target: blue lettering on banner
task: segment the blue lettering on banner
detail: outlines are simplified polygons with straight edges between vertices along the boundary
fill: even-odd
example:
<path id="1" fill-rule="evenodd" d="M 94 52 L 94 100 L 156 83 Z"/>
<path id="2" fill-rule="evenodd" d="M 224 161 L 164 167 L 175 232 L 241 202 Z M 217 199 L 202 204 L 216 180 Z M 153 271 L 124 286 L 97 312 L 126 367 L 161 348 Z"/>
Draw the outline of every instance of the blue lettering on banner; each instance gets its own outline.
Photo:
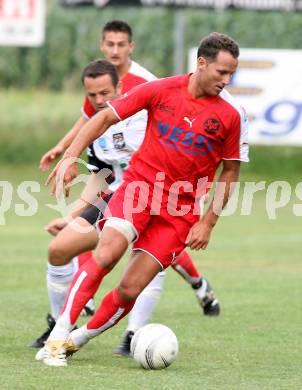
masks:
<path id="1" fill-rule="evenodd" d="M 259 134 L 266 136 L 271 136 L 276 137 L 288 135 L 290 133 L 295 130 L 301 118 L 302 110 L 302 104 L 293 101 L 285 100 L 276 102 L 270 106 L 268 108 L 265 112 L 264 115 L 265 120 L 270 124 L 274 124 L 276 128 L 278 126 L 282 130 L 277 131 L 271 130 L 272 131 L 265 130 L 261 130 Z M 278 112 L 277 111 L 290 106 L 292 113 L 288 118 L 283 120 L 279 120 L 276 116 Z"/>

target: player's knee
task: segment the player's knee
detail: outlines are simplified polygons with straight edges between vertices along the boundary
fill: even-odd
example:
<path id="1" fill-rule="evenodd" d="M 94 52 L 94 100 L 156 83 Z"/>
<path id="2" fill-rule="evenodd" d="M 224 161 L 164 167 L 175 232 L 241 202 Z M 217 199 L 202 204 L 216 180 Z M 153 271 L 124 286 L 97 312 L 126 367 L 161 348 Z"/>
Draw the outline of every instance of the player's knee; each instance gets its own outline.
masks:
<path id="1" fill-rule="evenodd" d="M 139 295 L 141 291 L 141 288 L 128 282 L 129 281 L 122 280 L 119 285 L 118 288 L 120 294 L 123 300 L 127 301 L 131 301 L 136 300 L 136 299 Z"/>
<path id="2" fill-rule="evenodd" d="M 56 266 L 65 265 L 70 259 L 64 248 L 60 246 L 54 241 L 53 241 L 49 244 L 48 251 L 48 262 L 52 265 Z"/>
<path id="3" fill-rule="evenodd" d="M 96 261 L 99 266 L 106 269 L 111 270 L 119 260 L 119 257 L 115 256 L 114 255 L 112 251 L 111 247 L 106 245 L 100 249 L 95 251 L 94 256 L 95 261 Z"/>

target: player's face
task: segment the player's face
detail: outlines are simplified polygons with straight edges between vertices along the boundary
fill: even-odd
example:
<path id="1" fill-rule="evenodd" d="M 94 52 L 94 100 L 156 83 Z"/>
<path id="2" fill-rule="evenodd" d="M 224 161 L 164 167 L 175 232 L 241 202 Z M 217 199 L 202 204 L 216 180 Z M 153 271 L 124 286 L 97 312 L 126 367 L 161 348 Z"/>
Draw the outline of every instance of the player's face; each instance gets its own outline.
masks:
<path id="1" fill-rule="evenodd" d="M 90 102 L 96 111 L 100 111 L 102 109 L 106 107 L 106 102 L 111 99 L 114 99 L 117 95 L 118 91 L 114 86 L 110 75 L 106 74 L 98 77 L 97 78 L 85 77 L 84 82 L 84 87 L 88 98 Z"/>
<path id="2" fill-rule="evenodd" d="M 128 63 L 131 54 L 133 49 L 133 42 L 129 42 L 129 34 L 122 32 L 112 32 L 110 31 L 105 33 L 101 42 L 100 48 L 107 60 L 109 61 L 118 68 L 123 66 Z"/>
<path id="3" fill-rule="evenodd" d="M 228 52 L 224 51 L 220 51 L 216 57 L 215 61 L 211 62 L 208 61 L 202 57 L 198 58 L 198 68 L 200 72 L 199 83 L 200 81 L 200 86 L 205 96 L 215 96 L 219 94 L 230 82 L 232 76 L 236 70 L 238 65 L 238 59 L 236 59 Z"/>

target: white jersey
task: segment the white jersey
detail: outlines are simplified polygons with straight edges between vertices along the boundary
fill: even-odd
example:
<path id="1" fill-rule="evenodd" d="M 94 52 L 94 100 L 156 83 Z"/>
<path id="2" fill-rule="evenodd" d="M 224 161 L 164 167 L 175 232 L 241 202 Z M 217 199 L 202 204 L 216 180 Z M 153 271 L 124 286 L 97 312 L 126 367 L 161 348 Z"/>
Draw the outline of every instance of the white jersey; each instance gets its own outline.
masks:
<path id="1" fill-rule="evenodd" d="M 157 77 L 145 68 L 136 62 L 132 60 L 131 63 L 128 73 L 133 74 L 131 75 L 137 76 L 141 78 L 145 79 L 145 81 L 149 81 L 156 80 L 157 78 Z"/>
<path id="2" fill-rule="evenodd" d="M 88 161 L 88 168 L 92 171 L 98 171 L 98 160 L 112 166 L 115 178 L 115 180 L 108 188 L 113 191 L 118 188 L 122 181 L 123 171 L 128 165 L 132 155 L 139 147 L 143 140 L 147 123 L 147 110 L 142 111 L 125 120 L 110 127 L 103 136 L 96 140 L 87 149 Z M 145 68 L 136 62 L 132 60 L 128 73 L 121 78 L 122 88 L 122 93 L 125 93 L 135 86 L 145 82 L 155 80 L 155 76 Z M 82 110 L 82 115 L 88 121 L 96 112 L 94 108 L 86 95 Z"/>
<path id="3" fill-rule="evenodd" d="M 93 142 L 93 149 L 96 157 L 107 164 L 112 165 L 115 178 L 114 182 L 110 184 L 109 189 L 114 192 L 120 185 L 123 179 L 123 171 L 126 169 L 133 154 L 139 147 L 144 139 L 147 121 L 147 113 L 145 109 L 128 118 L 111 126 L 104 134 Z"/>

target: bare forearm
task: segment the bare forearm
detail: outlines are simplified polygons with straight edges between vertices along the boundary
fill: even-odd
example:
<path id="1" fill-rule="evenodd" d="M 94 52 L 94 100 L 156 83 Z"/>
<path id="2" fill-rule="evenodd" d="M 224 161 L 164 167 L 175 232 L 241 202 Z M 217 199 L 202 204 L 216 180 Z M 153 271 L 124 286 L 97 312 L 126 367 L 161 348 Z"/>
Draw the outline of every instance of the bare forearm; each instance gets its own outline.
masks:
<path id="1" fill-rule="evenodd" d="M 75 206 L 68 215 L 74 218 L 78 216 L 85 210 L 95 204 L 99 198 L 99 194 L 107 189 L 108 185 L 105 179 L 110 175 L 111 171 L 108 169 L 104 169 L 97 173 L 92 173 L 89 177 L 83 190 Z"/>
<path id="2" fill-rule="evenodd" d="M 84 199 L 80 198 L 76 201 L 76 205 L 68 215 L 68 219 L 69 217 L 71 220 L 81 215 L 82 213 L 83 212 L 90 207 L 91 207 L 91 204 L 85 201 Z"/>
<path id="3" fill-rule="evenodd" d="M 237 169 L 223 169 L 217 181 L 214 197 L 202 221 L 211 227 L 215 226 L 220 215 L 222 211 L 225 207 L 227 205 L 228 201 L 231 196 L 234 189 L 235 185 L 238 180 L 239 176 L 239 164 Z"/>

